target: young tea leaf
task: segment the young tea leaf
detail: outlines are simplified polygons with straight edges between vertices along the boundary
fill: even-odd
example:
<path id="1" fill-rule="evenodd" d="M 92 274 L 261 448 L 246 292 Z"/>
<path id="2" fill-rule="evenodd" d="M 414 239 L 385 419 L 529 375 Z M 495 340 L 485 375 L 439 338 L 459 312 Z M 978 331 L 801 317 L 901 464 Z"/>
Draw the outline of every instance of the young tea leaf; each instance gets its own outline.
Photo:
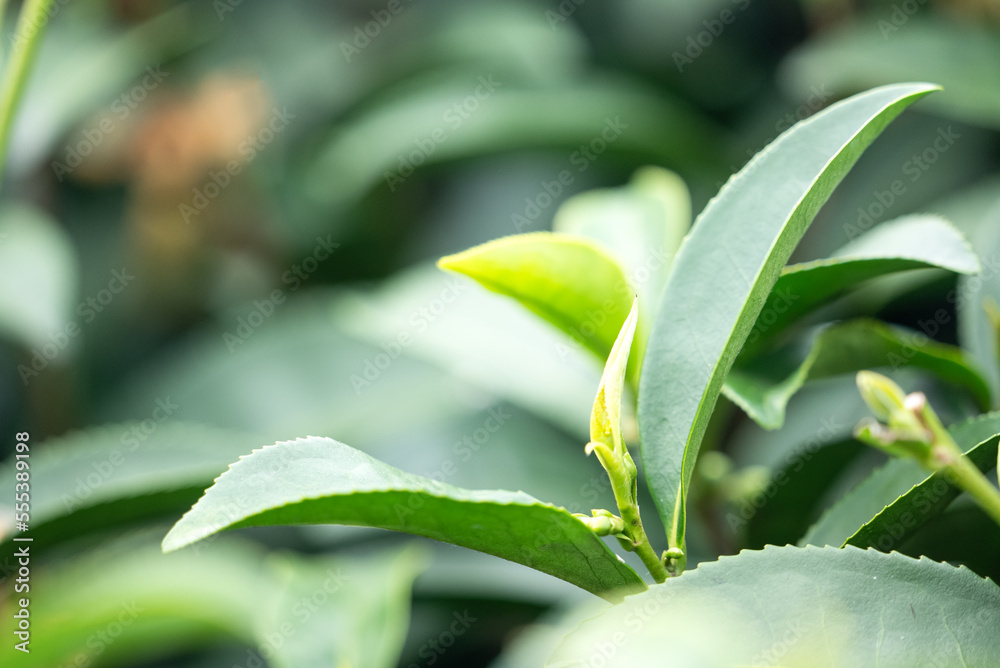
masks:
<path id="1" fill-rule="evenodd" d="M 638 319 L 638 300 L 635 300 L 627 318 L 609 356 L 600 382 L 591 417 L 591 441 L 603 443 L 612 450 L 624 448 L 624 442 L 621 431 L 621 408 L 624 397 L 626 369 Z"/>
<path id="2" fill-rule="evenodd" d="M 439 267 L 467 275 L 491 290 L 514 298 L 529 309 L 562 330 L 603 360 L 609 355 L 632 305 L 634 294 L 619 263 L 597 244 L 583 237 L 543 232 L 501 238 L 440 260 Z"/>
<path id="3" fill-rule="evenodd" d="M 638 294 L 643 322 L 651 321 L 675 254 L 691 225 L 691 205 L 688 190 L 683 180 L 673 172 L 657 167 L 644 167 L 635 173 L 627 186 L 620 188 L 592 190 L 571 197 L 560 206 L 553 221 L 553 231 L 587 237 L 598 243 L 618 260 Z M 643 346 L 648 332 L 640 332 L 640 342 Z"/>

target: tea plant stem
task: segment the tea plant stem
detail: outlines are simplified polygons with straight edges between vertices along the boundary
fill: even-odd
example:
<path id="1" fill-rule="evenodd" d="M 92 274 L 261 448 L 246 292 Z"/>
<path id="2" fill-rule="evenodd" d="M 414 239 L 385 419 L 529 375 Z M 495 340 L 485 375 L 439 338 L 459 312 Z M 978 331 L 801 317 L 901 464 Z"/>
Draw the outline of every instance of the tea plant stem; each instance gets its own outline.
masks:
<path id="1" fill-rule="evenodd" d="M 48 13 L 54 0 L 26 0 L 21 10 L 15 31 L 10 57 L 4 72 L 2 87 L 0 87 L 0 182 L 4 173 L 10 136 L 16 111 L 24 90 L 42 34 L 49 19 Z"/>
<path id="2" fill-rule="evenodd" d="M 889 423 L 885 425 L 869 420 L 861 422 L 855 432 L 857 438 L 897 456 L 914 458 L 931 473 L 943 473 L 948 481 L 968 493 L 995 522 L 1000 526 L 1000 492 L 966 456 L 947 430 L 923 394 L 918 392 L 906 396 L 900 387 L 884 376 L 870 371 L 858 372 L 858 386 L 864 400 L 875 415 Z"/>
<path id="3" fill-rule="evenodd" d="M 968 493 L 995 522 L 1000 526 L 1000 491 L 989 482 L 985 476 L 963 453 L 961 449 L 945 428 L 929 403 L 923 401 L 917 414 L 932 436 L 932 445 L 928 463 L 932 469 L 937 468 L 945 473 L 948 480 Z"/>
<path id="4" fill-rule="evenodd" d="M 990 483 L 986 477 L 967 457 L 959 456 L 947 465 L 944 469 L 948 480 L 968 493 L 995 522 L 1000 526 L 1000 491 Z"/>
<path id="5" fill-rule="evenodd" d="M 615 499 L 619 509 L 620 515 L 625 525 L 625 533 L 631 538 L 635 553 L 639 556 L 657 583 L 662 583 L 667 579 L 668 573 L 664 564 L 652 547 L 642 525 L 638 505 L 635 499 L 635 475 L 630 476 L 624 471 L 619 471 L 617 475 L 611 475 Z"/>

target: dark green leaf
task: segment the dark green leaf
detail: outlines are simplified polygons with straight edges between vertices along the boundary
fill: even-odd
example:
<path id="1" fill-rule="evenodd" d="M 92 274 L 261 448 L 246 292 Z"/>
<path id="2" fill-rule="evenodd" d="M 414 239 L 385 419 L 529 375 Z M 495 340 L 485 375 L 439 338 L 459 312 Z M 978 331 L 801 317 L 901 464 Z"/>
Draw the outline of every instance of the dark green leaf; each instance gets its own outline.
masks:
<path id="1" fill-rule="evenodd" d="M 977 257 L 959 231 L 943 219 L 929 215 L 914 215 L 881 224 L 837 251 L 826 259 L 786 266 L 776 283 L 747 342 L 747 348 L 778 333 L 804 314 L 842 295 L 850 289 L 878 276 L 914 269 L 939 268 L 963 274 L 975 274 L 980 269 Z"/>
<path id="2" fill-rule="evenodd" d="M 826 327 L 810 339 L 807 355 L 803 356 L 796 345 L 733 367 L 723 388 L 727 397 L 742 408 L 749 416 L 766 429 L 777 429 L 783 425 L 787 402 L 807 381 L 871 368 L 887 366 L 896 369 L 907 365 L 928 370 L 939 378 L 964 388 L 972 395 L 981 408 L 989 408 L 990 391 L 986 383 L 962 349 L 930 340 L 925 335 L 871 320 L 859 319 Z"/>
<path id="3" fill-rule="evenodd" d="M 849 169 L 889 122 L 910 104 L 936 88 L 927 84 L 903 84 L 876 89 L 836 104 L 783 134 L 731 179 L 703 211 L 675 259 L 649 343 L 643 369 L 639 399 L 639 418 L 645 474 L 666 527 L 670 546 L 682 547 L 685 533 L 685 499 L 700 444 L 726 376 L 791 253 L 815 215 Z"/>
<path id="4" fill-rule="evenodd" d="M 523 492 L 470 491 L 400 471 L 332 439 L 311 437 L 267 446 L 233 464 L 163 539 L 164 550 L 172 551 L 228 528 L 290 524 L 341 524 L 378 527 L 423 536 L 492 554 L 545 572 L 612 600 L 619 600 L 624 592 L 644 589 L 643 580 L 568 510 L 540 502 Z"/>

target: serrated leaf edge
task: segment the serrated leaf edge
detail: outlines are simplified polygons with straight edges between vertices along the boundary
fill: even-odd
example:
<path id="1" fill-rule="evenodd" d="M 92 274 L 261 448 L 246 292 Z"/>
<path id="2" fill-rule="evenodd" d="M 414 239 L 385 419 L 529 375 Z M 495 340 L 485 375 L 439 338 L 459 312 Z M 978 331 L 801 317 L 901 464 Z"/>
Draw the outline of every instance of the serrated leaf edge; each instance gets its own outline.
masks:
<path id="1" fill-rule="evenodd" d="M 863 528 L 882 515 L 885 510 L 931 478 L 935 474 L 930 474 L 888 504 L 884 505 L 882 509 L 857 528 L 843 543 L 842 547 L 854 547 L 846 543 L 852 538 Z M 839 502 L 843 502 L 857 495 L 861 486 L 877 475 L 894 460 L 890 460 L 881 466 L 877 467 L 866 477 L 840 498 Z M 949 430 L 969 425 L 977 422 L 996 418 L 1000 411 L 995 411 L 978 415 L 958 423 L 948 426 Z M 834 511 L 839 503 L 827 508 L 807 530 L 806 536 L 829 515 Z M 994 435 L 979 442 L 963 451 L 967 453 L 998 435 Z M 798 547 L 817 546 L 810 544 L 804 545 L 799 544 Z M 804 536 L 799 540 L 806 540 Z"/>

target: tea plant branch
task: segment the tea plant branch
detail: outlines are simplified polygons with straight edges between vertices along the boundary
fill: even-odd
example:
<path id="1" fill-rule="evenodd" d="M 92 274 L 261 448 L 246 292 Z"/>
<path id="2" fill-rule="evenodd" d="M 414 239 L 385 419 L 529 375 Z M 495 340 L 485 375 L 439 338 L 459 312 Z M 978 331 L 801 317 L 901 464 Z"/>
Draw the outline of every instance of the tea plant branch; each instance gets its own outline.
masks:
<path id="1" fill-rule="evenodd" d="M 590 430 L 590 440 L 585 449 L 587 454 L 595 453 L 609 477 L 620 517 L 616 517 L 606 510 L 594 510 L 592 518 L 580 518 L 600 535 L 614 535 L 627 551 L 635 551 L 657 582 L 664 582 L 668 576 L 667 560 L 683 556 L 675 554 L 659 556 L 654 551 L 642 526 L 637 497 L 637 468 L 626 447 L 621 432 L 621 407 L 629 354 L 638 321 L 638 301 L 635 300 L 607 361 L 592 412 Z"/>
<path id="2" fill-rule="evenodd" d="M 3 82 L 0 88 L 0 182 L 4 173 L 7 151 L 14 118 L 28 78 L 45 27 L 49 19 L 49 13 L 53 0 L 26 0 L 21 10 L 14 34 L 13 44 L 9 60 L 3 74 Z M 0 2 L 0 12 L 4 3 Z"/>
<path id="3" fill-rule="evenodd" d="M 621 529 L 609 531 L 605 535 L 614 535 L 626 550 L 633 551 L 638 555 L 657 582 L 664 582 L 669 574 L 665 564 L 666 555 L 659 557 L 652 547 L 642 525 L 637 499 L 637 468 L 621 442 L 623 455 L 619 456 L 603 442 L 587 444 L 587 453 L 595 452 L 608 474 L 619 511 L 620 517 L 611 516 L 613 520 L 617 519 L 620 523 L 612 526 Z M 593 519 L 600 520 L 608 511 L 594 510 L 595 517 L 588 522 L 593 528 Z"/>
<path id="4" fill-rule="evenodd" d="M 869 371 L 862 371 L 857 374 L 857 383 L 863 398 L 878 420 L 884 420 L 884 424 L 870 418 L 861 422 L 855 430 L 855 436 L 860 440 L 898 457 L 913 457 L 925 468 L 933 473 L 943 473 L 947 480 L 968 493 L 995 522 L 1000 526 L 1000 490 L 993 486 L 978 468 L 967 458 L 943 425 L 923 393 L 917 392 L 906 395 L 899 386 L 885 376 Z"/>

